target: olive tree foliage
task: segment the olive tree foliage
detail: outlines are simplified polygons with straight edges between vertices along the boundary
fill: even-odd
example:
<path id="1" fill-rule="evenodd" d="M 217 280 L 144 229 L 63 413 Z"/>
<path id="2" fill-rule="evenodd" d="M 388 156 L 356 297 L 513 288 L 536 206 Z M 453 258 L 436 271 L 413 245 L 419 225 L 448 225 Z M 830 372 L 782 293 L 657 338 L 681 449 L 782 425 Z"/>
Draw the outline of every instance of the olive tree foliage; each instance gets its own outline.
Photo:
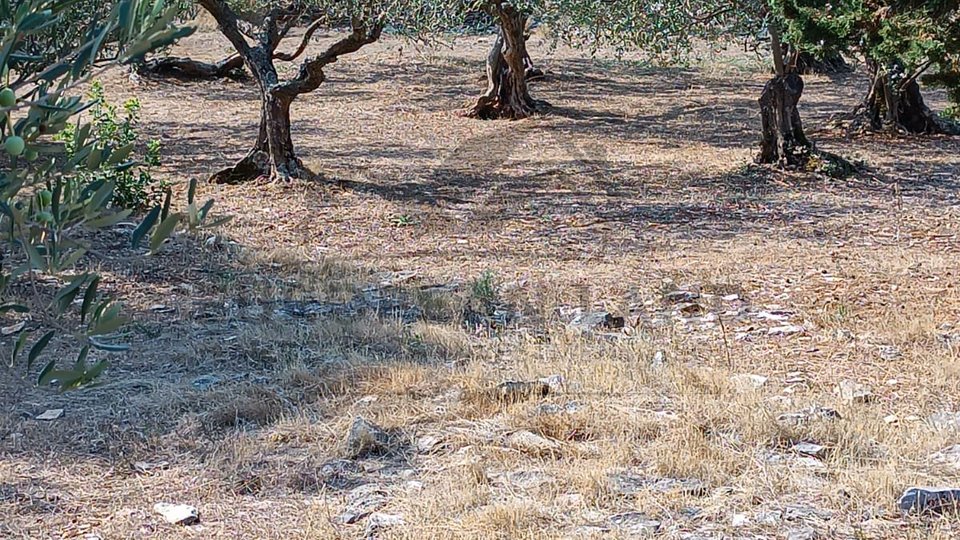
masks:
<path id="1" fill-rule="evenodd" d="M 125 350 L 126 346 L 116 341 L 114 335 L 128 320 L 119 302 L 100 293 L 100 276 L 90 269 L 88 256 L 108 257 L 113 254 L 95 249 L 95 233 L 129 219 L 131 212 L 113 205 L 114 182 L 107 180 L 86 181 L 85 172 L 96 171 L 107 165 L 121 170 L 136 166 L 130 159 L 133 145 L 114 147 L 99 140 L 88 124 L 78 121 L 80 113 L 90 106 L 81 96 L 79 86 L 101 70 L 135 61 L 148 51 L 167 45 L 191 31 L 172 25 L 175 12 L 154 1 L 124 0 L 110 3 L 110 8 L 77 19 L 77 3 L 69 0 L 0 0 L 0 135 L 4 151 L 0 157 L 0 307 L 7 358 L 2 364 L 10 371 L 35 377 L 39 385 L 54 385 L 64 390 L 91 384 L 107 366 L 107 353 Z M 165 205 L 152 210 L 131 236 L 135 247 L 148 238 L 150 253 L 156 253 L 179 225 L 196 228 L 203 224 L 212 202 L 199 208 L 192 202 L 183 214 L 169 211 L 169 194 Z M 72 338 L 79 352 L 74 360 L 64 364 L 59 353 L 48 360 L 43 353 L 55 342 L 62 353 Z M 77 132 L 69 155 L 56 136 L 75 121 Z"/>
<path id="2" fill-rule="evenodd" d="M 930 110 L 924 102 L 918 82 L 930 70 L 943 75 L 955 72 L 960 54 L 960 4 L 954 0 L 837 0 L 828 4 L 812 0 L 776 0 L 775 4 L 783 14 L 787 32 L 791 39 L 809 50 L 819 50 L 825 47 L 839 48 L 861 55 L 865 60 L 872 81 L 860 111 L 872 128 L 900 130 L 913 133 L 960 133 L 957 125 L 941 118 Z"/>

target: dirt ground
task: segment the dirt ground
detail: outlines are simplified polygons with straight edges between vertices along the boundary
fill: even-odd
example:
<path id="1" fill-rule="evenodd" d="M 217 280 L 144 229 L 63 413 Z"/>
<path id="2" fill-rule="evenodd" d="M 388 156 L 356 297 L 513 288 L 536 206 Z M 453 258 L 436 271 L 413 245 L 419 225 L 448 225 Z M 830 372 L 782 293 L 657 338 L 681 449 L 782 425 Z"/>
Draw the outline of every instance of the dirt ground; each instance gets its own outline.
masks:
<path id="1" fill-rule="evenodd" d="M 138 321 L 125 331 L 135 350 L 115 359 L 101 387 L 63 395 L 26 387 L 4 371 L 0 389 L 0 538 L 481 538 L 854 539 L 957 538 L 957 517 L 904 516 L 896 499 L 909 486 L 960 486 L 960 452 L 938 452 L 960 442 L 960 219 L 960 140 L 847 134 L 831 127 L 830 118 L 853 108 L 866 87 L 863 74 L 809 78 L 801 109 L 808 133 L 821 148 L 866 163 L 866 170 L 847 180 L 751 168 L 759 121 L 756 100 L 766 76 L 752 57 L 729 53 L 693 61 L 688 68 L 661 68 L 563 50 L 551 53 L 534 37 L 532 52 L 549 74 L 531 90 L 554 106 L 548 115 L 518 122 L 469 120 L 456 115 L 483 87 L 482 64 L 490 39 L 473 37 L 427 50 L 389 38 L 327 68 L 328 83 L 294 104 L 294 142 L 319 180 L 288 185 L 201 186 L 232 221 L 217 231 L 178 237 L 162 256 L 121 265 L 98 259 L 105 286 L 121 293 Z M 251 83 L 139 80 L 114 72 L 105 81 L 108 97 L 141 99 L 146 130 L 165 144 L 163 176 L 176 183 L 203 177 L 243 155 L 256 133 L 259 101 Z M 389 442 L 380 454 L 355 456 L 344 439 L 358 416 L 383 427 Z M 213 61 L 229 51 L 217 34 L 203 31 L 175 52 Z M 168 525 L 152 508 L 158 502 L 194 505 L 201 521 L 189 526 Z M 581 329 L 570 322 L 594 311 L 624 317 L 624 328 Z M 540 379 L 548 390 L 505 400 L 498 383 Z M 35 416 L 54 407 L 66 411 L 57 421 L 39 421 Z M 940 93 L 927 93 L 934 109 L 946 106 Z"/>

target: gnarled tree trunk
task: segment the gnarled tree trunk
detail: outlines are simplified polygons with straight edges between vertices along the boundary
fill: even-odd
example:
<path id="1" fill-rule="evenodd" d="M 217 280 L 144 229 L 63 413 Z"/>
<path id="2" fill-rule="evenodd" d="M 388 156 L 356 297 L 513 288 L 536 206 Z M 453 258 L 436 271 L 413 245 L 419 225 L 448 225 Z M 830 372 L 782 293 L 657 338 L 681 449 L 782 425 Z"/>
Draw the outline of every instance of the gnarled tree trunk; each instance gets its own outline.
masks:
<path id="1" fill-rule="evenodd" d="M 270 87 L 265 90 L 261 89 L 261 117 L 257 140 L 247 155 L 234 165 L 215 174 L 210 180 L 219 183 L 240 183 L 250 179 L 263 178 L 273 181 L 283 181 L 298 178 L 309 179 L 314 175 L 303 166 L 302 162 L 297 156 L 292 139 L 291 128 L 290 109 L 293 99 L 285 94 L 276 92 L 276 87 Z"/>
<path id="2" fill-rule="evenodd" d="M 491 13 L 498 21 L 500 28 L 499 34 L 487 58 L 487 69 L 488 89 L 467 112 L 467 116 L 483 119 L 523 119 L 545 109 L 546 103 L 535 100 L 530 96 L 527 85 L 527 71 L 529 56 L 526 50 L 526 17 L 512 5 L 496 2 L 490 6 Z"/>
<path id="3" fill-rule="evenodd" d="M 793 73 L 776 76 L 765 85 L 759 100 L 761 111 L 762 129 L 761 150 L 756 159 L 757 163 L 776 164 L 784 166 L 803 166 L 814 149 L 812 143 L 806 138 L 797 106 L 802 95 L 804 84 L 800 75 Z"/>
<path id="4" fill-rule="evenodd" d="M 769 29 L 775 72 L 775 77 L 766 84 L 759 99 L 762 125 L 761 149 L 756 159 L 756 163 L 771 164 L 778 164 L 782 166 L 803 166 L 814 149 L 812 144 L 805 136 L 797 107 L 805 85 L 800 75 L 788 69 L 784 59 L 784 49 L 781 44 L 779 30 L 776 24 L 772 24 Z"/>
<path id="5" fill-rule="evenodd" d="M 245 74 L 243 70 L 244 64 L 243 58 L 238 55 L 233 55 L 215 63 L 204 62 L 182 57 L 170 57 L 151 59 L 137 66 L 138 73 L 157 76 L 170 76 L 188 79 L 242 78 Z"/>
<path id="6" fill-rule="evenodd" d="M 323 19 L 319 19 L 310 26 L 296 52 L 288 55 L 276 53 L 277 46 L 301 14 L 296 3 L 289 7 L 275 7 L 261 20 L 245 20 L 245 24 L 259 26 L 258 43 L 253 47 L 240 29 L 239 17 L 225 0 L 199 0 L 200 5 L 217 20 L 219 28 L 230 41 L 257 83 L 261 99 L 261 119 L 256 142 L 246 156 L 233 166 L 213 175 L 211 180 L 222 183 L 236 183 L 258 178 L 280 181 L 314 177 L 297 156 L 292 140 L 290 110 L 291 105 L 298 96 L 315 91 L 325 80 L 324 67 L 337 60 L 340 56 L 352 53 L 379 39 L 384 24 L 380 21 L 371 22 L 358 18 L 353 18 L 351 34 L 333 43 L 321 54 L 302 62 L 297 76 L 280 82 L 274 63 L 274 59 L 291 60 L 302 54 L 313 31 L 320 26 Z"/>
<path id="7" fill-rule="evenodd" d="M 868 59 L 867 64 L 872 83 L 867 96 L 855 114 L 865 116 L 871 128 L 879 130 L 885 129 L 900 130 L 916 134 L 960 134 L 960 130 L 956 124 L 940 117 L 925 104 L 916 76 L 911 75 L 903 77 L 900 81 L 894 82 L 889 69 L 884 69 L 876 62 Z"/>

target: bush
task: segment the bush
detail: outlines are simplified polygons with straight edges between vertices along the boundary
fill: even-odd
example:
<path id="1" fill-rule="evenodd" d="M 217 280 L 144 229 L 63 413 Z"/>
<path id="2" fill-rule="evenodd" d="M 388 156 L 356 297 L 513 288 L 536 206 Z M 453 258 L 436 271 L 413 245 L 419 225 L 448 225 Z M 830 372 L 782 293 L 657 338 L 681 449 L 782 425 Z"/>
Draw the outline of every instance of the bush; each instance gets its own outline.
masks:
<path id="1" fill-rule="evenodd" d="M 107 353 L 127 349 L 109 337 L 128 322 L 118 301 L 99 292 L 100 276 L 80 269 L 91 246 L 91 233 L 128 219 L 134 210 L 121 208 L 117 186 L 126 171 L 140 167 L 132 158 L 133 146 L 116 144 L 130 133 L 110 135 L 83 123 L 70 133 L 70 151 L 61 140 L 68 124 L 91 105 L 70 92 L 87 77 L 96 62 L 97 69 L 118 63 L 130 63 L 190 32 L 173 26 L 175 10 L 164 10 L 162 1 L 124 0 L 112 3 L 107 17 L 90 14 L 81 33 L 87 40 L 78 47 L 55 39 L 69 33 L 55 31 L 58 26 L 79 24 L 65 16 L 76 3 L 71 0 L 21 0 L 15 3 L 0 2 L 0 70 L 8 85 L 0 89 L 0 139 L 6 152 L 0 159 L 0 317 L 10 349 L 4 366 L 36 377 L 37 383 L 67 390 L 92 383 L 107 368 Z M 156 253 L 180 224 L 190 229 L 203 226 L 212 201 L 197 209 L 191 187 L 187 212 L 170 213 L 169 198 L 149 212 L 132 236 L 134 247 L 149 236 L 149 252 Z M 44 351 L 63 337 L 76 340 L 77 358 L 65 364 L 56 356 L 42 363 Z M 37 35 L 51 35 L 54 39 L 40 40 Z"/>
<path id="2" fill-rule="evenodd" d="M 161 164 L 161 144 L 158 139 L 140 143 L 139 127 L 141 104 L 136 98 L 129 99 L 119 107 L 106 100 L 102 83 L 95 81 L 88 95 L 93 104 L 91 110 L 91 135 L 95 138 L 97 147 L 102 151 L 122 150 L 129 153 L 124 166 L 118 167 L 104 162 L 97 170 L 80 172 L 75 179 L 81 184 L 97 181 L 113 181 L 115 186 L 112 204 L 124 209 L 141 210 L 161 203 L 169 186 L 167 182 L 155 182 L 151 172 Z M 76 155 L 78 133 L 80 124 L 70 124 L 56 137 L 64 142 L 68 159 Z"/>

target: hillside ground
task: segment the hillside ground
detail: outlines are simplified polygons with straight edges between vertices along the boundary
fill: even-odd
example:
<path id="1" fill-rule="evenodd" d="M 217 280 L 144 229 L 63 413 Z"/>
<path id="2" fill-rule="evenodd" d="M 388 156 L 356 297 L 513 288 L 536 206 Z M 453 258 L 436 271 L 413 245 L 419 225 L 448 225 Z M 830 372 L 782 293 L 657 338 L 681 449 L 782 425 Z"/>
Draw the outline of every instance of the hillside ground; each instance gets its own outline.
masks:
<path id="1" fill-rule="evenodd" d="M 531 89 L 554 106 L 549 115 L 517 122 L 481 122 L 456 115 L 483 87 L 482 64 L 490 39 L 473 37 L 427 50 L 389 38 L 327 68 L 328 83 L 294 104 L 295 143 L 319 180 L 285 185 L 201 186 L 232 221 L 217 231 L 178 237 L 159 258 L 99 261 L 106 286 L 121 294 L 137 322 L 126 331 L 135 351 L 117 359 L 99 388 L 61 395 L 27 387 L 6 372 L 0 386 L 0 538 L 504 538 L 851 539 L 956 538 L 956 517 L 904 517 L 896 499 L 910 485 L 960 486 L 957 453 L 935 453 L 959 442 L 960 378 L 960 190 L 960 140 L 935 137 L 848 136 L 829 119 L 854 107 L 866 86 L 863 74 L 809 78 L 801 109 L 808 133 L 822 148 L 868 164 L 863 172 L 846 180 L 752 168 L 759 123 L 756 100 L 766 76 L 757 59 L 732 52 L 695 60 L 686 68 L 660 68 L 562 50 L 552 54 L 534 37 L 533 53 L 549 76 Z M 132 81 L 117 71 L 104 80 L 110 99 L 140 98 L 146 131 L 165 145 L 163 176 L 174 183 L 203 177 L 243 155 L 255 134 L 259 101 L 250 82 Z M 382 453 L 354 457 L 344 440 L 357 416 L 383 427 L 390 439 Z M 202 31 L 174 52 L 214 60 L 230 52 L 218 34 Z M 191 504 L 201 513 L 195 526 L 170 526 L 152 511 L 156 502 Z M 572 322 L 593 311 L 624 317 L 624 328 L 582 329 Z M 549 390 L 504 398 L 500 382 L 541 380 Z M 65 414 L 55 421 L 35 420 L 38 413 L 59 407 Z M 945 106 L 941 93 L 927 93 L 935 109 Z M 112 233 L 120 245 L 128 228 Z"/>

